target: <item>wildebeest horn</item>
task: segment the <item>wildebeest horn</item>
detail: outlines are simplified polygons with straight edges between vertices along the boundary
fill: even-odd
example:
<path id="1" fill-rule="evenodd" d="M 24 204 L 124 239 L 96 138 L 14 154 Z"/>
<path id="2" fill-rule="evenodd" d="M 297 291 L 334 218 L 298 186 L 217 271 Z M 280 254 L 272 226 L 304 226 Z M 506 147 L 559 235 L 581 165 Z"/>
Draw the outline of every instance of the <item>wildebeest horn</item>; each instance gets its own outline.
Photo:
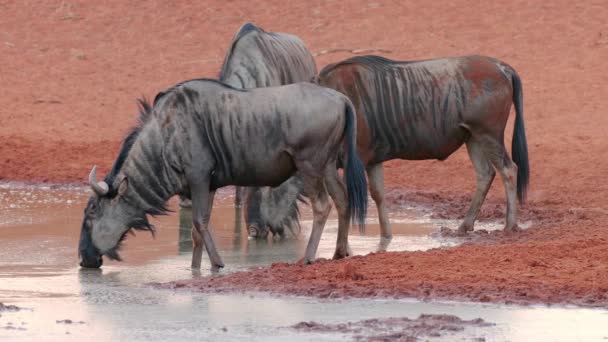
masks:
<path id="1" fill-rule="evenodd" d="M 108 184 L 105 181 L 97 182 L 96 177 L 96 164 L 92 169 L 89 176 L 89 181 L 90 185 L 94 191 L 98 196 L 103 196 L 107 194 L 109 190 Z"/>

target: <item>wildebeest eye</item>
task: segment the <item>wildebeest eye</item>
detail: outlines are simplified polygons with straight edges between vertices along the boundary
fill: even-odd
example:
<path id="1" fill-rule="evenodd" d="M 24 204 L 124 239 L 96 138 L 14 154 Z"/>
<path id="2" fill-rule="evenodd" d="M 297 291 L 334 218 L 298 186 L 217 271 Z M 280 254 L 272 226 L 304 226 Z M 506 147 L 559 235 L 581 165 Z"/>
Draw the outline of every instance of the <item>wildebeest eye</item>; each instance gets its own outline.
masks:
<path id="1" fill-rule="evenodd" d="M 85 213 L 88 214 L 92 214 L 96 212 L 97 210 L 97 203 L 93 201 L 92 202 L 91 201 L 87 207 L 86 206 Z"/>

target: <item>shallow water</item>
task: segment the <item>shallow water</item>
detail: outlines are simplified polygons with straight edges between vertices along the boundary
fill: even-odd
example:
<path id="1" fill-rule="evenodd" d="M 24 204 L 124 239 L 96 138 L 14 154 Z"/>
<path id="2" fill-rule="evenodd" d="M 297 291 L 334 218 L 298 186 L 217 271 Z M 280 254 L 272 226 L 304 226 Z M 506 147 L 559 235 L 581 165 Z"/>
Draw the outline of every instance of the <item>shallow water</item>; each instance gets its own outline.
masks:
<path id="1" fill-rule="evenodd" d="M 105 260 L 102 270 L 82 270 L 77 267 L 77 244 L 83 206 L 88 194 L 88 189 L 76 187 L 33 187 L 13 185 L 0 185 L 0 302 L 26 308 L 20 312 L 0 312 L 0 340 L 54 340 L 77 339 L 90 336 L 100 340 L 244 340 L 256 335 L 256 340 L 344 340 L 345 336 L 338 334 L 301 333 L 284 327 L 303 321 L 334 323 L 386 317 L 416 317 L 420 314 L 444 313 L 456 315 L 463 319 L 482 318 L 496 326 L 444 335 L 435 339 L 451 340 L 484 336 L 488 341 L 551 340 L 602 340 L 608 337 L 608 312 L 604 310 L 486 305 L 450 302 L 420 302 L 412 300 L 322 300 L 306 298 L 272 297 L 265 295 L 211 295 L 155 289 L 145 284 L 208 275 L 209 264 L 204 256 L 201 273 L 193 273 L 190 269 L 190 211 L 182 211 L 154 220 L 158 231 L 155 240 L 148 233 L 138 233 L 136 238 L 129 237 L 122 253 L 125 262 L 118 263 Z M 302 257 L 307 240 L 310 214 L 304 209 L 304 231 L 300 239 L 258 241 L 250 240 L 236 228 L 231 191 L 220 192 L 212 217 L 211 224 L 218 247 L 226 265 L 222 273 L 231 272 L 281 261 L 292 262 Z M 456 239 L 440 239 L 430 236 L 442 225 L 456 227 L 458 222 L 437 222 L 424 218 L 416 218 L 413 210 L 391 214 L 395 236 L 388 250 L 419 250 L 457 245 L 460 241 Z M 377 222 L 372 211 L 364 235 L 354 228 L 349 241 L 355 254 L 366 254 L 378 248 Z M 319 249 L 318 257 L 331 257 L 335 246 L 337 223 L 335 219 L 328 222 Z M 480 225 L 487 229 L 498 228 L 499 222 Z M 56 321 L 68 319 L 78 323 L 66 324 Z"/>

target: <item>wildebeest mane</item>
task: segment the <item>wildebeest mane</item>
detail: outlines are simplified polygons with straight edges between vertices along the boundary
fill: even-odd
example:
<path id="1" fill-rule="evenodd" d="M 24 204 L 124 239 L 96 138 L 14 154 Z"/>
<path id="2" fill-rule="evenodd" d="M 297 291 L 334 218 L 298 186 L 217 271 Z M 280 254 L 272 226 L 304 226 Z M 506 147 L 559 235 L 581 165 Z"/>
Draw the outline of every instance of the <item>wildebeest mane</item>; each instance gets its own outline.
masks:
<path id="1" fill-rule="evenodd" d="M 107 196 L 111 198 L 116 196 L 117 190 L 113 185 L 117 176 L 122 169 L 136 140 L 137 140 L 145 124 L 151 119 L 154 108 L 162 98 L 175 91 L 188 82 L 197 81 L 211 82 L 232 90 L 244 92 L 246 90 L 235 88 L 229 85 L 214 79 L 199 78 L 183 81 L 165 90 L 160 92 L 155 97 L 152 105 L 147 98 L 142 97 L 137 100 L 139 111 L 138 120 L 136 124 L 129 132 L 123 141 L 122 146 L 111 170 L 106 177 L 105 181 L 109 186 L 109 191 Z M 161 214 L 167 211 L 163 203 L 154 203 L 155 209 L 148 213 L 152 214 Z"/>
<path id="2" fill-rule="evenodd" d="M 392 60 L 381 56 L 373 55 L 362 55 L 352 57 L 340 62 L 328 65 L 321 70 L 320 75 L 328 74 L 337 68 L 341 66 L 352 64 L 360 65 L 376 70 L 387 70 L 391 65 L 402 64 L 408 64 L 416 62 L 414 61 L 402 61 Z"/>
<path id="3" fill-rule="evenodd" d="M 106 177 L 105 182 L 111 187 L 107 196 L 112 197 L 116 195 L 116 190 L 112 186 L 113 182 L 120 171 L 133 145 L 140 133 L 144 125 L 149 119 L 151 117 L 152 107 L 146 97 L 142 97 L 137 100 L 139 111 L 137 124 L 133 127 L 131 129 L 125 138 L 118 156 L 111 170 Z"/>
<path id="4" fill-rule="evenodd" d="M 225 70 L 227 65 L 231 58 L 236 45 L 240 39 L 248 33 L 254 31 L 265 33 L 263 29 L 252 23 L 248 22 L 241 27 L 241 28 L 235 35 L 228 50 L 230 52 L 226 54 L 222 66 L 217 79 L 223 79 Z"/>
<path id="5" fill-rule="evenodd" d="M 219 80 L 215 79 L 207 78 L 198 78 L 196 79 L 191 79 L 183 81 L 167 89 L 160 92 L 155 96 L 153 104 L 154 105 L 164 97 L 177 89 L 187 83 L 195 81 L 211 82 L 222 86 L 225 88 L 233 90 L 242 92 L 246 92 L 246 89 L 236 88 Z"/>

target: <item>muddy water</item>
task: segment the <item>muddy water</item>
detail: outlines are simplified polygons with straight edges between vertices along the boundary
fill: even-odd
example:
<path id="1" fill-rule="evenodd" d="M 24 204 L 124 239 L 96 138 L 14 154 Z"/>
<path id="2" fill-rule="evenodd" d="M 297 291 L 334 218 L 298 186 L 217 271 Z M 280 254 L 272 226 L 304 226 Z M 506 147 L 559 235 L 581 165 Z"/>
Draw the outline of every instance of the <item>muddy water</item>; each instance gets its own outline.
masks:
<path id="1" fill-rule="evenodd" d="M 180 211 L 153 221 L 159 230 L 155 239 L 142 233 L 128 239 L 122 255 L 126 262 L 120 263 L 106 261 L 102 270 L 80 270 L 77 266 L 77 242 L 82 209 L 88 193 L 86 189 L 65 187 L 32 187 L 13 185 L 0 185 L 0 302 L 17 305 L 23 309 L 18 312 L 0 312 L 0 340 L 61 340 L 89 337 L 101 340 L 242 340 L 252 335 L 261 340 L 342 340 L 349 337 L 338 333 L 302 333 L 286 327 L 302 321 L 337 323 L 374 318 L 403 317 L 415 318 L 420 314 L 454 314 L 463 319 L 482 318 L 495 326 L 445 334 L 433 339 L 446 340 L 484 337 L 488 340 L 600 340 L 608 336 L 608 311 L 570 308 L 529 308 L 447 302 L 422 303 L 417 301 L 373 300 L 322 300 L 303 298 L 275 298 L 264 295 L 206 295 L 155 289 L 145 284 L 208 275 L 208 264 L 205 258 L 201 273 L 190 271 L 189 211 Z M 220 193 L 211 220 L 216 240 L 227 267 L 221 272 L 231 272 L 278 261 L 294 261 L 302 257 L 308 231 L 304 231 L 302 239 L 251 241 L 239 230 L 231 203 L 230 191 Z M 442 225 L 456 225 L 456 222 L 434 222 L 424 218 L 414 218 L 415 212 L 393 213 L 395 237 L 388 250 L 419 250 L 457 245 L 459 240 L 434 238 L 430 235 Z M 378 245 L 376 218 L 371 217 L 364 233 L 354 229 L 350 238 L 352 250 L 357 254 L 364 254 L 377 249 Z M 319 257 L 331 257 L 335 244 L 337 222 L 329 220 L 319 250 Z M 310 228 L 309 214 L 305 211 L 305 227 Z M 486 229 L 497 228 L 499 224 L 485 224 Z M 68 318 L 72 323 L 57 323 Z"/>

